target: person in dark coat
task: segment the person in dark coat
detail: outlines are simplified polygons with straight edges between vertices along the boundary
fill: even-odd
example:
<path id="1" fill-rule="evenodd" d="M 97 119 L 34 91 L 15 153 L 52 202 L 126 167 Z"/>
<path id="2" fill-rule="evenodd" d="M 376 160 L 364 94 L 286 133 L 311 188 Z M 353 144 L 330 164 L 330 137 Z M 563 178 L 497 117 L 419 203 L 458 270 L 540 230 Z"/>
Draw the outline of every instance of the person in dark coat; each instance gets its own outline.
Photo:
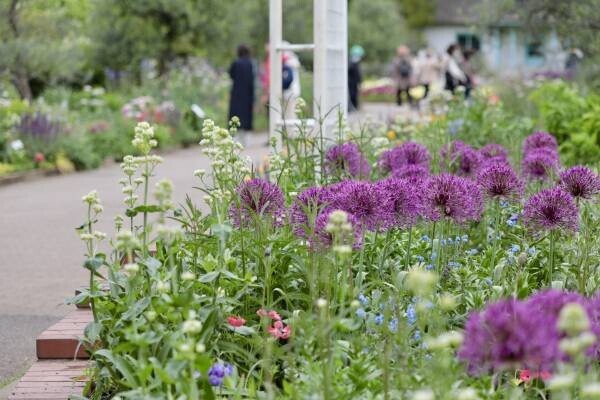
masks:
<path id="1" fill-rule="evenodd" d="M 362 80 L 362 76 L 360 68 L 360 63 L 364 55 L 364 51 L 362 47 L 358 45 L 353 45 L 350 51 L 350 61 L 348 69 L 348 77 L 349 95 L 350 107 L 349 111 L 359 110 L 359 91 Z"/>
<path id="2" fill-rule="evenodd" d="M 240 121 L 240 130 L 252 131 L 253 127 L 253 108 L 255 92 L 255 68 L 250 56 L 250 49 L 245 45 L 240 45 L 237 49 L 237 58 L 231 65 L 229 69 L 229 74 L 233 82 L 230 99 L 229 108 L 229 119 L 236 115 Z"/>

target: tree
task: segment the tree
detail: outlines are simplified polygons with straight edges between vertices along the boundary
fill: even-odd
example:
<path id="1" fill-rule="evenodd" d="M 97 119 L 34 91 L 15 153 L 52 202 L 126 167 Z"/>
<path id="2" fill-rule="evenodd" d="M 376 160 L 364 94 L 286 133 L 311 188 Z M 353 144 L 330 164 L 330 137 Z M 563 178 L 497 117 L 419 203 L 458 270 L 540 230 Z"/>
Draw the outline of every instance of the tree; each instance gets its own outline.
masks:
<path id="1" fill-rule="evenodd" d="M 397 0 L 381 0 L 377 1 L 369 0 L 351 0 L 349 11 L 349 45 L 360 44 L 366 51 L 366 61 L 373 63 L 384 63 L 390 60 L 394 55 L 395 49 L 398 45 L 406 43 L 407 33 L 404 20 L 400 13 L 400 9 Z"/>
<path id="2" fill-rule="evenodd" d="M 83 0 L 47 0 L 43 2 L 26 0 L 4 0 L 0 8 L 0 35 L 3 39 L 0 43 L 0 70 L 7 72 L 19 95 L 24 99 L 30 100 L 42 91 L 44 86 L 55 81 L 68 80 L 80 71 L 84 63 L 83 55 L 88 42 L 85 37 L 81 35 L 83 23 L 80 12 L 87 2 Z"/>

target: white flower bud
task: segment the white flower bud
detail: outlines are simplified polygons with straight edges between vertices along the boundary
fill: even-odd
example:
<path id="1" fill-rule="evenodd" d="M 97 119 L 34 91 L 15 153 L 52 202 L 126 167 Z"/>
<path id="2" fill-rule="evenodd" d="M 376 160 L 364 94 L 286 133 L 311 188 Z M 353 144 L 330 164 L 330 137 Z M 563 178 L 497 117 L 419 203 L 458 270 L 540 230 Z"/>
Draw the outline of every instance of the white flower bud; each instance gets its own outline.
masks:
<path id="1" fill-rule="evenodd" d="M 182 331 L 185 333 L 197 333 L 201 331 L 202 327 L 202 323 L 199 321 L 195 319 L 189 319 L 185 321 L 184 321 L 182 325 Z"/>

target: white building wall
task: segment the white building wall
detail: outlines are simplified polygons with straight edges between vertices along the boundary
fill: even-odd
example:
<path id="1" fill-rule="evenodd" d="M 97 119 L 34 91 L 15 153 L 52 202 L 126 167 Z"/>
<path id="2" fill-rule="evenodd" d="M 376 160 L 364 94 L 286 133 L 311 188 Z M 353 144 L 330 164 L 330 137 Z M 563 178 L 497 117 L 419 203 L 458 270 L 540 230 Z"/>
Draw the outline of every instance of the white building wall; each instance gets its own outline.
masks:
<path id="1" fill-rule="evenodd" d="M 558 42 L 555 34 L 551 34 L 544 39 L 543 50 L 545 55 L 544 59 L 533 59 L 527 56 L 528 38 L 523 35 L 519 29 L 509 27 L 507 28 L 494 28 L 483 34 L 477 34 L 481 43 L 480 54 L 487 69 L 497 74 L 505 76 L 527 75 L 537 71 L 561 71 L 564 65 L 565 53 Z M 444 54 L 449 44 L 456 43 L 458 34 L 473 32 L 468 26 L 437 26 L 426 28 L 424 32 L 424 36 L 429 47 L 433 48 L 438 54 Z"/>

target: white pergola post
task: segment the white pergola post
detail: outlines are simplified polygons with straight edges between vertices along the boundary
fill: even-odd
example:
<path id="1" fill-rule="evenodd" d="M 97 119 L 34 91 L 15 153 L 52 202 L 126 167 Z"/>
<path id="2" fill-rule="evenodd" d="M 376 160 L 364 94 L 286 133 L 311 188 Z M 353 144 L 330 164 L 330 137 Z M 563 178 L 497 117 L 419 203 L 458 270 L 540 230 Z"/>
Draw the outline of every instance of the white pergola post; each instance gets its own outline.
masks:
<path id="1" fill-rule="evenodd" d="M 314 51 L 313 78 L 313 113 L 315 118 L 320 119 L 329 113 L 324 121 L 324 135 L 331 139 L 333 135 L 333 131 L 339 112 L 345 117 L 347 113 L 348 92 L 347 77 L 347 0 L 314 0 L 313 7 L 314 22 L 313 33 L 314 44 L 297 44 L 283 45 L 282 29 L 283 25 L 283 0 L 270 0 L 269 30 L 270 28 L 269 55 L 270 80 L 269 87 L 269 133 L 271 137 L 276 136 L 279 129 L 285 124 L 288 128 L 298 125 L 299 120 L 284 120 L 282 84 L 282 52 L 287 50 L 294 51 Z"/>

